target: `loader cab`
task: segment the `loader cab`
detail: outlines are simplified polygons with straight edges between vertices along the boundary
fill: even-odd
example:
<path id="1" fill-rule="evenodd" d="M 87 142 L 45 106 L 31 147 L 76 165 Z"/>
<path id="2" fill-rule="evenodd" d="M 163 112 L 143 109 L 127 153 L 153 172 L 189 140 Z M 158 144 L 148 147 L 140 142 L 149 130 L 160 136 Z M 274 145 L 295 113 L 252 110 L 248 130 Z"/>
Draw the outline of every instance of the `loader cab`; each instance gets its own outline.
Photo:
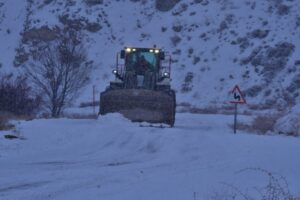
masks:
<path id="1" fill-rule="evenodd" d="M 125 47 L 117 56 L 117 60 L 116 69 L 112 70 L 115 75 L 116 79 L 114 82 L 111 82 L 111 88 L 139 89 L 143 89 L 156 90 L 162 87 L 170 89 L 170 78 L 171 58 L 168 60 L 165 59 L 165 52 L 158 48 L 137 48 Z"/>
<path id="2" fill-rule="evenodd" d="M 164 51 L 163 53 L 160 49 L 152 48 L 125 48 L 125 49 L 121 51 L 121 59 L 124 59 L 125 70 L 128 71 L 133 71 L 139 74 L 143 74 L 145 72 L 149 71 L 153 72 L 157 72 L 159 71 L 160 63 L 164 58 Z"/>

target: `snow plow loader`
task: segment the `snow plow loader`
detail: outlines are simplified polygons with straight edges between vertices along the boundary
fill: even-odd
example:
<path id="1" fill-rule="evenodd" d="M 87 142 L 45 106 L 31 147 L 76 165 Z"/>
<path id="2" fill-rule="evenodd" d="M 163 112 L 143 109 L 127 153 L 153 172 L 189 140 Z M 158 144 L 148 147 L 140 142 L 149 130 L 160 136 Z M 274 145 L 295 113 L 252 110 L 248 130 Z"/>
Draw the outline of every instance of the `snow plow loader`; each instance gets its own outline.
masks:
<path id="1" fill-rule="evenodd" d="M 175 91 L 171 89 L 170 83 L 171 63 L 171 57 L 166 55 L 162 50 L 155 47 L 153 48 L 131 48 L 127 47 L 117 54 L 117 62 L 116 67 L 113 71 L 115 78 L 106 89 L 105 91 L 100 94 L 100 107 L 99 114 L 103 115 L 116 112 L 120 113 L 127 118 L 134 122 L 142 122 L 167 124 L 173 127 L 175 121 L 176 101 Z"/>

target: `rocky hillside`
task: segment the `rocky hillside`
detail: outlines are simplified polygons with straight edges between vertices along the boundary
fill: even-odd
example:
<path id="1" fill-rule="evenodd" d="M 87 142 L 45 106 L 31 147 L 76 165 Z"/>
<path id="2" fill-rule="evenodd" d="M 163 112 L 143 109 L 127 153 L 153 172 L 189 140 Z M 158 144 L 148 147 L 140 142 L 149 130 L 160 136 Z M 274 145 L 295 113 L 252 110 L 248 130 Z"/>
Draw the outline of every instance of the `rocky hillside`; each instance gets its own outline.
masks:
<path id="1" fill-rule="evenodd" d="M 0 0 L 0 18 L 1 52 L 0 61 L 1 71 L 21 71 L 23 65 L 30 61 L 32 52 L 36 51 L 37 44 L 42 41 L 50 41 L 56 38 L 64 27 L 71 27 L 83 32 L 85 36 L 85 43 L 90 59 L 94 61 L 95 71 L 91 77 L 91 83 L 78 101 L 85 101 L 91 98 L 91 87 L 95 84 L 98 91 L 102 91 L 112 78 L 111 71 L 114 66 L 116 52 L 126 46 L 143 46 L 147 47 L 155 45 L 163 48 L 171 54 L 173 59 L 173 86 L 177 92 L 178 102 L 201 106 L 216 105 L 223 106 L 228 100 L 228 93 L 235 84 L 239 84 L 245 93 L 250 107 L 255 108 L 279 108 L 284 109 L 299 102 L 300 72 L 300 45 L 300 3 L 295 0 L 249 0 L 245 1 L 229 0 L 118 0 L 36 0 L 18 1 L 18 5 L 9 0 Z"/>

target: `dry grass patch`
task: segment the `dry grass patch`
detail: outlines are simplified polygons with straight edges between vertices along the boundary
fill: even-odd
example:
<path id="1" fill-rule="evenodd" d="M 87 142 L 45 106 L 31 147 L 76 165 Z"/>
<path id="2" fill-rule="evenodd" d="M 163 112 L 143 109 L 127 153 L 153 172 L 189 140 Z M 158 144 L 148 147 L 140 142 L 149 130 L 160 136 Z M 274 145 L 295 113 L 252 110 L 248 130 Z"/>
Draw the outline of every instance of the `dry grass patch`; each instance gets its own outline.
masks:
<path id="1" fill-rule="evenodd" d="M 91 107 L 98 107 L 100 105 L 100 101 L 97 101 L 93 102 L 84 102 L 80 103 L 80 107 L 79 105 L 80 108 Z"/>
<path id="2" fill-rule="evenodd" d="M 252 123 L 248 124 L 239 122 L 237 124 L 237 130 L 241 130 L 254 133 L 265 134 L 269 132 L 274 132 L 274 128 L 277 121 L 282 115 L 283 114 L 272 114 L 268 115 L 259 115 L 253 119 Z M 233 125 L 231 125 L 229 126 L 233 128 Z"/>
<path id="3" fill-rule="evenodd" d="M 199 107 L 189 104 L 191 103 L 186 102 L 182 102 L 182 103 L 177 104 L 177 112 L 180 113 L 184 113 L 203 114 L 222 114 L 229 115 L 234 113 L 234 107 L 231 105 L 210 106 L 204 107 Z"/>
<path id="4" fill-rule="evenodd" d="M 257 131 L 265 134 L 266 133 L 269 131 L 274 131 L 274 127 L 276 123 L 280 116 L 278 115 L 260 115 L 255 118 L 252 124 L 253 129 Z"/>
<path id="5" fill-rule="evenodd" d="M 77 113 L 73 113 L 71 114 L 65 114 L 61 117 L 64 117 L 70 119 L 97 119 L 98 117 L 98 115 L 96 114 L 83 114 Z"/>
<path id="6" fill-rule="evenodd" d="M 0 114 L 0 131 L 10 130 L 14 128 L 15 126 L 13 124 L 9 123 L 10 118 L 11 119 L 8 115 Z"/>

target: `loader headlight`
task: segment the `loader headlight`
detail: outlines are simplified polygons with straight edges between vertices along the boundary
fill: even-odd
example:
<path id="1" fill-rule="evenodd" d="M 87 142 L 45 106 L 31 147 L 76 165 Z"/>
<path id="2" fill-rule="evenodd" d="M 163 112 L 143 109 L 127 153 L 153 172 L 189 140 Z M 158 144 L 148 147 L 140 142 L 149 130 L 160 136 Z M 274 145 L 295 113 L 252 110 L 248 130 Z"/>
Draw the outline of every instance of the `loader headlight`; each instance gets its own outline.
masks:
<path id="1" fill-rule="evenodd" d="M 148 50 L 152 53 L 155 51 L 152 49 Z"/>
<path id="2" fill-rule="evenodd" d="M 163 74 L 163 78 L 164 77 L 168 78 L 170 75 L 168 72 L 164 72 Z"/>
<path id="3" fill-rule="evenodd" d="M 157 54 L 160 52 L 157 48 L 155 51 L 156 55 Z"/>
<path id="4" fill-rule="evenodd" d="M 117 70 L 115 68 L 112 72 L 113 74 L 117 74 Z"/>
<path id="5" fill-rule="evenodd" d="M 132 51 L 132 49 L 130 48 L 126 48 L 126 52 L 128 52 L 128 53 Z"/>

